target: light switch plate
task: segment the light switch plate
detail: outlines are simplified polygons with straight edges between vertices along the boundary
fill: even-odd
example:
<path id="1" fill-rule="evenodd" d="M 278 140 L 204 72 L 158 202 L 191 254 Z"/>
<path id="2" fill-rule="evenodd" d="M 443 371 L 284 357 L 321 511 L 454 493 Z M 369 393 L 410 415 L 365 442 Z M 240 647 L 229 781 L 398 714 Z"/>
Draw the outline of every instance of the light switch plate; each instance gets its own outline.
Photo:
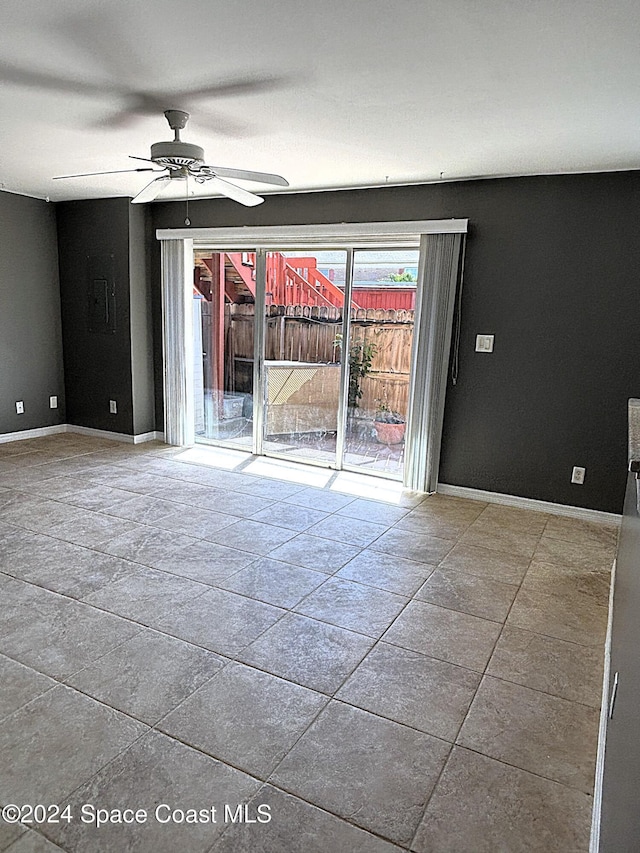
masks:
<path id="1" fill-rule="evenodd" d="M 494 339 L 494 335 L 483 335 L 476 335 L 476 346 L 475 348 L 476 352 L 493 352 Z"/>

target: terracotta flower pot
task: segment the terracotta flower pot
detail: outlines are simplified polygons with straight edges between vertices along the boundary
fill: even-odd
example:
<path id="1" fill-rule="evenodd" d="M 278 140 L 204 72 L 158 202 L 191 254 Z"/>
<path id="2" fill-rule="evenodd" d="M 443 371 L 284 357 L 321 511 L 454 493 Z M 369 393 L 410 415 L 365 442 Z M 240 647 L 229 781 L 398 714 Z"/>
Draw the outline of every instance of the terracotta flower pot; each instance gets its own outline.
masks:
<path id="1" fill-rule="evenodd" d="M 405 427 L 405 423 L 390 423 L 379 421 L 374 421 L 374 426 L 378 442 L 388 445 L 393 445 L 401 443 L 404 439 Z"/>

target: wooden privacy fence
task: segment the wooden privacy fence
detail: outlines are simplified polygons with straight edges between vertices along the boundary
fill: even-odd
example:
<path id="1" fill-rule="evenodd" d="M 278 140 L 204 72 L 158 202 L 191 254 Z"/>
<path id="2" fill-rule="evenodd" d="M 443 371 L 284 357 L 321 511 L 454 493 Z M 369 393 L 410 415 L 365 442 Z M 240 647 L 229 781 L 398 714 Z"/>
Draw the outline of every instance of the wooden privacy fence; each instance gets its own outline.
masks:
<path id="1" fill-rule="evenodd" d="M 363 378 L 361 385 L 363 394 L 359 401 L 359 408 L 363 416 L 371 417 L 381 399 L 391 410 L 406 415 L 408 402 L 408 390 L 414 322 L 414 310 L 355 309 L 351 309 L 351 345 L 359 342 L 374 344 L 376 348 L 369 375 Z M 286 306 L 272 305 L 266 307 L 265 356 L 267 360 L 333 364 L 339 362 L 341 357 L 340 337 L 342 324 L 342 308 L 330 306 Z M 254 333 L 254 305 L 227 303 L 225 307 L 225 388 L 231 391 L 250 392 L 250 365 L 253 359 Z"/>

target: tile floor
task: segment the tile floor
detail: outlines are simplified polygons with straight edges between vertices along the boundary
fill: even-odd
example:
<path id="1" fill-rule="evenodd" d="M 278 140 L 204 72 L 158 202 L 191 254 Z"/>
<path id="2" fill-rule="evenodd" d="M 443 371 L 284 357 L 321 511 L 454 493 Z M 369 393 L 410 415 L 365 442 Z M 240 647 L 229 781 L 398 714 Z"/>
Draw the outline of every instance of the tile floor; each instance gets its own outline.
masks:
<path id="1" fill-rule="evenodd" d="M 0 850 L 15 853 L 134 851 L 141 853 L 389 853 L 406 850 L 422 853 L 587 853 L 609 577 L 618 532 L 612 527 L 443 496 L 406 495 L 388 504 L 371 485 L 370 499 L 294 482 L 180 461 L 181 454 L 160 444 L 134 446 L 67 434 L 0 445 L 0 803 L 70 805 L 71 821 L 19 826 L 0 822 Z M 91 809 L 147 809 L 147 822 L 131 825 L 113 822 L 96 828 Z"/>

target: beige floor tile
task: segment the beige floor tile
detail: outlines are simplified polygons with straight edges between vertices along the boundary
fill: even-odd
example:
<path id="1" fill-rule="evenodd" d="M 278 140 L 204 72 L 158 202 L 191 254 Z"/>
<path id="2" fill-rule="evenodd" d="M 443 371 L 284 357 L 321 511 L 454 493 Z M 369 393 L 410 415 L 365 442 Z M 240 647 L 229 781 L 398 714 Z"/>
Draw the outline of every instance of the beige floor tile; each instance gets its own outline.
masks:
<path id="1" fill-rule="evenodd" d="M 484 671 L 501 629 L 498 623 L 424 602 L 414 600 L 408 605 L 383 636 L 386 642 L 452 663 L 467 667 L 480 672 Z"/>
<path id="2" fill-rule="evenodd" d="M 112 824 L 98 828 L 77 819 L 68 824 L 64 822 L 46 828 L 47 834 L 65 849 L 77 853 L 114 853 L 134 851 L 142 853 L 175 853 L 181 851 L 192 853 L 207 853 L 224 828 L 223 813 L 225 801 L 235 807 L 248 801 L 261 785 L 256 779 L 155 731 L 151 731 L 87 781 L 70 798 L 73 813 L 80 815 L 83 804 L 92 804 L 108 810 L 129 807 L 145 809 L 150 817 L 144 824 Z M 175 809 L 216 809 L 217 823 L 162 822 L 155 819 L 155 810 L 162 803 L 170 807 L 159 810 L 162 821 Z"/>
<path id="3" fill-rule="evenodd" d="M 274 772 L 271 781 L 279 787 L 389 840 L 404 844 L 410 843 L 450 748 L 447 743 L 401 725 L 338 702 L 331 702 Z"/>
<path id="4" fill-rule="evenodd" d="M 380 642 L 366 657 L 336 695 L 337 698 L 361 708 L 449 741 L 454 741 L 480 681 L 480 675 L 469 670 L 418 653 Z"/>
<path id="5" fill-rule="evenodd" d="M 265 824 L 236 824 L 230 827 L 210 853 L 329 853 L 400 853 L 403 849 L 293 796 L 270 786 L 264 786 L 250 804 L 251 814 L 255 813 L 259 805 L 268 807 L 274 819 Z"/>
<path id="6" fill-rule="evenodd" d="M 179 449 L 156 442 L 138 446 L 68 434 L 0 445 L 0 673 L 5 687 L 0 704 L 4 794 L 59 800 L 73 790 L 83 800 L 122 806 L 122 798 L 177 804 L 221 797 L 255 809 L 260 802 L 272 804 L 272 823 L 208 827 L 205 831 L 153 827 L 144 835 L 116 827 L 108 837 L 76 822 L 68 831 L 8 837 L 0 823 L 0 850 L 13 843 L 11 853 L 100 853 L 104 850 L 168 853 L 186 845 L 192 853 L 400 853 L 586 853 L 606 614 L 616 528 L 458 497 L 403 493 L 390 505 L 374 487 L 365 498 L 214 467 L 210 448 Z M 148 733 L 148 724 L 165 719 L 172 734 Z M 37 670 L 74 681 L 81 694 Z M 258 781 L 273 772 L 276 788 Z"/>
<path id="7" fill-rule="evenodd" d="M 600 603 L 589 595 L 555 595 L 547 591 L 544 583 L 532 582 L 522 586 L 517 595 L 507 620 L 507 625 L 587 646 L 601 647 L 604 642 L 606 631 L 608 608 L 606 604 Z"/>
<path id="8" fill-rule="evenodd" d="M 18 824 L 8 824 L 0 821 L 0 851 L 7 851 L 13 843 L 22 835 L 26 832 L 26 828 Z M 0 466 L 0 472 L 2 469 L 1 464 Z"/>
<path id="9" fill-rule="evenodd" d="M 531 558 L 535 551 L 540 538 L 540 534 L 525 533 L 513 528 L 496 525 L 475 527 L 475 521 L 460 538 L 461 544 L 478 546 L 502 553 Z"/>
<path id="10" fill-rule="evenodd" d="M 595 570 L 610 571 L 615 553 L 611 543 L 594 542 L 587 544 L 567 541 L 550 537 L 542 537 L 535 550 L 534 557 L 539 561 Z"/>
<path id="11" fill-rule="evenodd" d="M 33 830 L 27 830 L 10 848 L 9 853 L 66 853 L 61 848 L 41 835 L 37 832 Z"/>
<path id="12" fill-rule="evenodd" d="M 409 510 L 402 507 L 394 506 L 372 500 L 362 499 L 356 499 L 338 511 L 337 514 L 359 519 L 366 521 L 390 526 L 398 522 L 408 515 Z"/>
<path id="13" fill-rule="evenodd" d="M 282 617 L 285 610 L 224 590 L 212 587 L 202 595 L 192 599 L 186 599 L 172 607 L 166 608 L 154 618 L 153 628 L 228 657 L 233 657 Z"/>
<path id="14" fill-rule="evenodd" d="M 6 718 L 0 731 L 0 748 L 3 759 L 3 771 L 0 775 L 0 800 L 4 803 L 58 803 L 148 730 L 147 727 L 67 687 L 57 686 Z M 78 732 L 82 733 L 80 750 Z"/>
<path id="15" fill-rule="evenodd" d="M 454 544 L 453 540 L 427 535 L 416 534 L 415 532 L 402 530 L 395 527 L 378 537 L 370 546 L 371 550 L 379 551 L 390 555 L 414 560 L 427 563 L 431 565 L 437 565 L 451 550 Z"/>
<path id="16" fill-rule="evenodd" d="M 297 614 L 290 613 L 248 646 L 239 656 L 241 660 L 253 666 L 317 691 L 332 695 L 372 647 L 375 639 Z"/>
<path id="17" fill-rule="evenodd" d="M 433 571 L 435 567 L 426 563 L 389 555 L 366 548 L 346 564 L 335 576 L 355 581 L 406 596 L 410 596 L 417 591 L 425 580 Z"/>
<path id="18" fill-rule="evenodd" d="M 572 598 L 587 596 L 601 604 L 607 605 L 609 597 L 611 580 L 611 573 L 608 569 L 592 568 L 584 566 L 548 563 L 534 558 L 531 563 L 522 585 L 531 588 L 536 588 L 558 596 L 566 596 Z"/>
<path id="19" fill-rule="evenodd" d="M 213 653 L 154 631 L 145 630 L 69 678 L 66 683 L 104 703 L 148 724 L 153 725 L 220 670 L 228 661 Z"/>
<path id="20" fill-rule="evenodd" d="M 502 582 L 444 568 L 440 568 L 435 571 L 415 595 L 415 599 L 420 600 L 494 621 L 504 622 L 518 590 L 517 585 Z"/>
<path id="21" fill-rule="evenodd" d="M 329 574 L 334 573 L 359 553 L 359 547 L 303 533 L 296 536 L 270 552 L 268 556 L 273 559 L 291 563 L 303 567 Z"/>
<path id="22" fill-rule="evenodd" d="M 234 548 L 257 555 L 266 555 L 295 536 L 297 532 L 280 527 L 247 519 L 236 520 L 235 523 L 207 536 L 209 541 Z"/>
<path id="23" fill-rule="evenodd" d="M 388 524 L 376 523 L 339 514 L 333 514 L 309 528 L 307 532 L 311 535 L 346 543 L 365 548 L 389 530 Z M 346 509 L 350 508 L 353 504 L 349 504 Z"/>
<path id="24" fill-rule="evenodd" d="M 504 554 L 491 549 L 470 544 L 458 543 L 440 564 L 441 569 L 454 570 L 506 583 L 519 584 L 524 577 L 531 559 L 523 556 Z"/>
<path id="25" fill-rule="evenodd" d="M 298 613 L 373 637 L 380 637 L 408 602 L 408 598 L 363 584 L 353 582 L 337 577 L 332 577 L 294 608 Z"/>
<path id="26" fill-rule="evenodd" d="M 326 581 L 328 575 L 319 572 L 263 557 L 253 562 L 248 566 L 224 579 L 217 582 L 218 586 L 282 608 L 292 608 L 310 593 Z"/>
<path id="27" fill-rule="evenodd" d="M 550 515 L 544 531 L 544 537 L 556 538 L 582 545 L 599 544 L 610 546 L 615 550 L 620 525 L 616 524 L 595 523 L 582 519 Z"/>
<path id="28" fill-rule="evenodd" d="M 12 713 L 33 699 L 56 686 L 56 681 L 34 670 L 4 656 L 0 654 L 0 681 L 2 688 L 0 695 L 0 720 Z"/>
<path id="29" fill-rule="evenodd" d="M 569 700 L 582 703 L 599 709 L 601 704 L 604 651 L 601 647 L 591 648 L 508 626 L 501 634 L 487 669 L 488 674 Z"/>
<path id="30" fill-rule="evenodd" d="M 480 515 L 487 506 L 487 502 L 476 501 L 439 494 L 434 494 L 428 496 L 415 510 L 420 513 L 434 518 L 438 517 L 443 519 L 456 520 L 467 520 L 470 524 Z"/>
<path id="31" fill-rule="evenodd" d="M 595 709 L 489 676 L 484 676 L 458 737 L 457 743 L 493 758 L 590 794 L 593 790 L 599 715 Z"/>
<path id="32" fill-rule="evenodd" d="M 263 522 L 299 532 L 307 531 L 310 527 L 328 517 L 328 513 L 302 506 L 281 502 L 277 502 L 253 515 L 250 520 Z"/>
<path id="33" fill-rule="evenodd" d="M 544 513 L 497 504 L 489 504 L 478 517 L 473 525 L 474 529 L 485 529 L 489 531 L 496 529 L 507 529 L 529 535 L 541 535 L 550 516 Z"/>
<path id="34" fill-rule="evenodd" d="M 455 747 L 435 790 L 411 848 L 416 853 L 587 853 L 589 842 L 592 798 L 586 794 L 470 751 Z"/>
<path id="35" fill-rule="evenodd" d="M 258 558 L 257 554 L 205 540 L 194 540 L 187 547 L 176 550 L 169 550 L 159 557 L 149 559 L 149 564 L 155 568 L 168 573 L 210 585 L 216 585 L 238 571 L 254 563 Z"/>
<path id="36" fill-rule="evenodd" d="M 432 516 L 425 513 L 420 513 L 416 511 L 409 514 L 395 524 L 394 529 L 413 532 L 420 535 L 425 535 L 448 539 L 458 539 L 470 526 L 471 522 L 466 520 L 443 518 L 439 516 Z"/>
<path id="37" fill-rule="evenodd" d="M 110 613 L 106 613 L 78 601 L 62 599 L 64 603 L 46 613 L 31 613 L 28 631 L 21 625 L 2 637 L 2 650 L 10 657 L 43 673 L 59 679 L 65 678 L 141 631 L 140 626 Z"/>
<path id="38" fill-rule="evenodd" d="M 231 663 L 160 722 L 158 726 L 162 731 L 242 770 L 264 780 L 271 773 L 327 703 L 328 697 L 301 686 L 241 664 Z"/>
<path id="39" fill-rule="evenodd" d="M 86 602 L 102 609 L 145 624 L 152 624 L 169 612 L 179 607 L 183 601 L 194 599 L 203 594 L 209 587 L 186 578 L 176 576 L 163 572 L 138 566 L 133 569 L 130 574 L 105 586 L 84 598 Z"/>

